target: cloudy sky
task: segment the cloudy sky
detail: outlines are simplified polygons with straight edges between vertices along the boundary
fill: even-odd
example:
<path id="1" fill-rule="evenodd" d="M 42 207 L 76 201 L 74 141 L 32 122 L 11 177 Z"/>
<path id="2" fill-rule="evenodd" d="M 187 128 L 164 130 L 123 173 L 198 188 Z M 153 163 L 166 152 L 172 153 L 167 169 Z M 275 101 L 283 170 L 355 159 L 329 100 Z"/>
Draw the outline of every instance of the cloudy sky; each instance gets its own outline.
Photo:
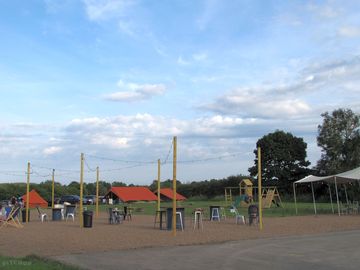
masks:
<path id="1" fill-rule="evenodd" d="M 87 183 L 95 180 L 94 167 L 99 166 L 102 179 L 110 181 L 119 180 L 129 183 L 148 184 L 157 177 L 157 159 L 162 159 L 162 179 L 172 178 L 171 149 L 172 136 L 178 136 L 178 180 L 187 181 L 226 177 L 235 174 L 246 174 L 254 159 L 253 151 L 257 140 L 268 133 L 280 129 L 304 138 L 308 145 L 308 157 L 313 166 L 321 155 L 316 143 L 317 125 L 322 122 L 321 113 L 343 107 L 360 113 L 360 1 L 339 1 L 181 0 L 168 1 L 122 0 L 0 0 L 0 182 L 25 181 L 26 164 L 30 160 L 32 168 L 31 181 L 38 182 L 48 179 L 51 167 L 56 169 L 56 180 L 64 183 L 79 180 L 80 152 L 85 153 Z"/>

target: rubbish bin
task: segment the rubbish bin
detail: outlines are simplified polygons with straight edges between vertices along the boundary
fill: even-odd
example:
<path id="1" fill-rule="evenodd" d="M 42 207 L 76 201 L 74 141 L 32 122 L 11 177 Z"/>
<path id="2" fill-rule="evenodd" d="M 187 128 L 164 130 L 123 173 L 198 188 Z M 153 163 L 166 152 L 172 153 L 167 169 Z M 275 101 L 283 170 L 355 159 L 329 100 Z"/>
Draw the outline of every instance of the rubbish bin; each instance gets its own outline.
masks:
<path id="1" fill-rule="evenodd" d="M 52 221 L 61 221 L 62 219 L 62 215 L 61 213 L 62 209 L 60 208 L 53 208 L 52 211 Z"/>
<path id="2" fill-rule="evenodd" d="M 255 223 L 258 223 L 259 211 L 259 209 L 257 205 L 250 205 L 248 208 L 249 221 L 249 225 L 251 225 Z"/>
<path id="3" fill-rule="evenodd" d="M 172 230 L 172 218 L 173 208 L 167 208 L 166 216 L 167 220 L 167 230 Z M 180 212 L 181 214 L 182 219 L 183 229 L 185 229 L 185 209 L 182 207 L 178 207 L 177 209 L 176 207 L 176 212 Z M 179 215 L 176 215 L 176 228 L 180 230 L 181 228 L 181 224 Z"/>
<path id="4" fill-rule="evenodd" d="M 25 208 L 21 210 L 22 216 L 22 222 L 25 223 L 26 221 L 26 209 Z M 30 223 L 30 210 L 29 208 L 29 213 L 28 220 Z"/>
<path id="5" fill-rule="evenodd" d="M 83 227 L 86 228 L 90 228 L 92 227 L 92 223 L 93 211 L 85 210 L 87 211 L 83 211 Z"/>

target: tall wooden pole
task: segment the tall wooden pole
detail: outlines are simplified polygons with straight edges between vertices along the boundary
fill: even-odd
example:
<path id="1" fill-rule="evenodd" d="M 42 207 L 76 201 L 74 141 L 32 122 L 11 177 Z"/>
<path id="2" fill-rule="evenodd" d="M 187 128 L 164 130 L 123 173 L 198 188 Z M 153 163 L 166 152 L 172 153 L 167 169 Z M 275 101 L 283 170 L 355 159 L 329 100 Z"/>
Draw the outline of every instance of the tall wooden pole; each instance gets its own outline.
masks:
<path id="1" fill-rule="evenodd" d="M 55 169 L 53 169 L 52 172 L 52 208 L 54 208 L 54 196 L 55 186 L 54 188 L 55 184 Z"/>
<path id="2" fill-rule="evenodd" d="M 173 139 L 173 207 L 172 220 L 172 224 L 173 236 L 176 236 L 176 167 L 177 149 L 177 139 L 176 135 Z"/>
<path id="3" fill-rule="evenodd" d="M 294 197 L 295 211 L 297 216 L 298 212 L 297 203 L 296 194 L 296 189 L 295 184 L 296 186 L 295 182 L 293 182 L 293 187 Z"/>
<path id="4" fill-rule="evenodd" d="M 313 201 L 314 211 L 315 215 L 317 215 L 317 211 L 315 197 L 314 193 L 313 182 L 311 182 L 311 186 Z"/>
<path id="5" fill-rule="evenodd" d="M 160 165 L 160 159 L 158 159 L 158 171 L 157 186 L 157 210 L 160 211 L 160 168 L 161 170 Z"/>
<path id="6" fill-rule="evenodd" d="M 98 217 L 99 211 L 99 167 L 97 167 L 96 170 L 96 217 Z"/>
<path id="7" fill-rule="evenodd" d="M 258 198 L 259 206 L 258 204 L 259 212 L 259 228 L 261 231 L 263 226 L 262 221 L 262 183 L 261 166 L 261 147 L 258 147 Z"/>
<path id="8" fill-rule="evenodd" d="M 84 155 L 85 154 L 81 153 L 81 160 L 80 177 L 80 203 L 79 201 L 80 207 L 80 212 L 79 216 L 80 220 L 80 227 L 83 227 L 83 185 L 84 167 Z"/>
<path id="9" fill-rule="evenodd" d="M 28 162 L 27 167 L 27 179 L 26 196 L 26 223 L 30 222 L 29 221 L 29 202 L 30 198 L 29 194 L 30 190 L 29 192 L 30 186 L 29 188 L 30 184 L 30 162 Z"/>

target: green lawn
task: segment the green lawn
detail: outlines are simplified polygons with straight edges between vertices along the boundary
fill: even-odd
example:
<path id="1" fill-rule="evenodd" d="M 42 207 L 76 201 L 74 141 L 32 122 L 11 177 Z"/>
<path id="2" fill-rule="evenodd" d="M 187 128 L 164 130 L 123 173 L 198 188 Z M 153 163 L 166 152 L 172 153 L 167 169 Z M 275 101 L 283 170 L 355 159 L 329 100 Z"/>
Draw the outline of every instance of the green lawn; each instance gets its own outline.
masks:
<path id="1" fill-rule="evenodd" d="M 195 201 L 187 200 L 187 201 L 178 203 L 178 207 L 184 207 L 186 216 L 190 216 L 195 208 L 201 208 L 205 209 L 205 214 L 209 215 L 209 205 L 216 205 L 223 206 L 226 210 L 226 215 L 230 216 L 231 215 L 229 207 L 225 207 L 225 201 Z M 263 209 L 263 217 L 277 217 L 292 216 L 296 215 L 295 207 L 293 202 L 285 202 L 282 207 L 278 207 L 274 206 L 268 209 Z M 154 202 L 136 202 L 129 205 L 134 208 L 133 215 L 154 215 L 155 213 L 157 204 Z M 313 203 L 297 203 L 298 211 L 298 215 L 313 215 L 314 213 Z M 329 203 L 317 203 L 317 214 L 332 214 L 331 204 Z M 160 207 L 172 207 L 172 202 L 162 202 Z M 239 212 L 247 216 L 247 208 L 245 207 L 243 208 L 238 208 Z M 100 211 L 106 211 L 109 207 L 108 205 L 100 205 L 99 208 Z M 111 206 L 112 207 L 117 207 L 121 209 L 123 208 L 124 204 L 119 204 Z M 87 206 L 87 210 L 95 210 L 95 206 Z M 337 211 L 336 204 L 334 204 L 334 210 Z"/>
<path id="2" fill-rule="evenodd" d="M 19 270 L 23 269 L 30 270 L 79 270 L 80 268 L 69 266 L 55 261 L 42 258 L 35 256 L 29 256 L 21 258 L 10 257 L 0 256 L 0 269 L 13 270 Z"/>

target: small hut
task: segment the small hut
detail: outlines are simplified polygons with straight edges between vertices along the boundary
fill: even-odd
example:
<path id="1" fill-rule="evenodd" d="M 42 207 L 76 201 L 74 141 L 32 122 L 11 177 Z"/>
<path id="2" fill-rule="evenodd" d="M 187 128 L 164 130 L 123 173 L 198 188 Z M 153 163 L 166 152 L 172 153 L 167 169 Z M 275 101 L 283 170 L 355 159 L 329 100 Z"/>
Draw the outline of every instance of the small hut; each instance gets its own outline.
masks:
<path id="1" fill-rule="evenodd" d="M 240 196 L 243 195 L 248 196 L 246 197 L 252 198 L 253 196 L 253 183 L 248 179 L 243 179 L 240 183 Z"/>

